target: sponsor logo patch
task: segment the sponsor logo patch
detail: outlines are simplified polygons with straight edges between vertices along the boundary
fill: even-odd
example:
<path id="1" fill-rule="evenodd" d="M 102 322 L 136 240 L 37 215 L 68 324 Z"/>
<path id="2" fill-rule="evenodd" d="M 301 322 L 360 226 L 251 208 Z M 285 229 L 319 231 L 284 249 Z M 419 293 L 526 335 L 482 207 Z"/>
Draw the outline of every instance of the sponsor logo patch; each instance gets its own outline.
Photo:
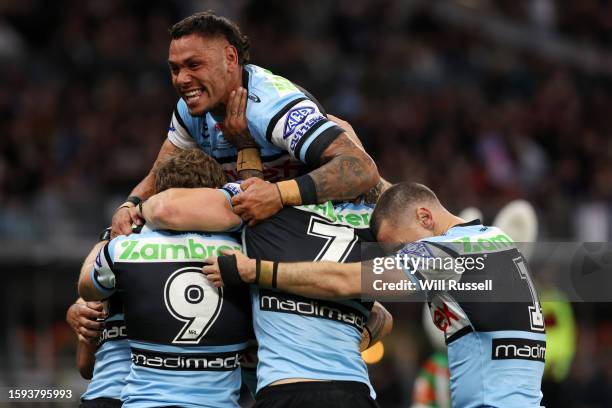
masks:
<path id="1" fill-rule="evenodd" d="M 315 108 L 309 107 L 298 107 L 300 108 L 295 108 L 289 111 L 287 115 L 284 128 L 283 139 L 286 139 L 293 134 L 297 127 L 303 123 L 307 117 L 315 112 Z"/>
<path id="2" fill-rule="evenodd" d="M 495 360 L 518 359 L 536 361 L 544 363 L 546 352 L 546 342 L 542 341 L 519 338 L 501 338 L 492 340 L 492 359 Z"/>

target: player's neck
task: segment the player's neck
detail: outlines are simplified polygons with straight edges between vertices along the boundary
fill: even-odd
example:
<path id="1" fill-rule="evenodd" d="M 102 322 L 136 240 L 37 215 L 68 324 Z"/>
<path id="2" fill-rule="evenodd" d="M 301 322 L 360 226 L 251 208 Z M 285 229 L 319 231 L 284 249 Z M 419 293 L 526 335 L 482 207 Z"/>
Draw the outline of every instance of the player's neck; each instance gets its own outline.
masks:
<path id="1" fill-rule="evenodd" d="M 434 226 L 434 235 L 436 236 L 441 235 L 447 232 L 451 228 L 459 224 L 465 223 L 466 221 L 459 217 L 454 215 L 449 212 L 445 212 L 440 218 L 439 216 L 438 222 Z"/>
<path id="2" fill-rule="evenodd" d="M 224 117 L 226 112 L 226 108 L 231 92 L 237 89 L 242 86 L 243 76 L 243 67 L 239 66 L 236 72 L 232 76 L 228 82 L 227 93 L 223 99 L 222 103 L 210 111 L 215 116 L 220 117 Z"/>

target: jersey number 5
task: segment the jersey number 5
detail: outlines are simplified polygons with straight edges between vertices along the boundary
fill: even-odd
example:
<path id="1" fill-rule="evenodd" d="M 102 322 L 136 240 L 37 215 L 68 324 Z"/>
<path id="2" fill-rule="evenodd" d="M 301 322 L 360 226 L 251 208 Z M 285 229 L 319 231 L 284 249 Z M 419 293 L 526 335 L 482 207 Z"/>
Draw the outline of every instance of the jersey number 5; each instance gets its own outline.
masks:
<path id="1" fill-rule="evenodd" d="M 198 344 L 202 338 L 208 331 L 219 315 L 223 304 L 223 289 L 212 287 L 198 267 L 186 267 L 177 270 L 167 279 L 164 290 L 164 301 L 169 312 L 178 320 L 185 323 L 180 331 L 172 341 L 176 344 Z"/>

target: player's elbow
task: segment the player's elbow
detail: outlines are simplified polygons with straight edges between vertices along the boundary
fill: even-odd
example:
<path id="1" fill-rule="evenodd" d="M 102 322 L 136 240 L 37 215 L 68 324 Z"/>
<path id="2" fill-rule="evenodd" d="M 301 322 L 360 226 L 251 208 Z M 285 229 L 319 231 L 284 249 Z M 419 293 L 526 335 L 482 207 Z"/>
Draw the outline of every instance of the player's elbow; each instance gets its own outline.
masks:
<path id="1" fill-rule="evenodd" d="M 82 362 L 79 361 L 77 365 L 78 365 L 78 370 L 82 378 L 86 380 L 91 380 L 93 376 L 93 366 L 90 364 Z"/>
<path id="2" fill-rule="evenodd" d="M 156 228 L 164 228 L 173 229 L 177 224 L 176 220 L 179 214 L 179 212 L 175 205 L 172 204 L 170 197 L 164 197 L 164 199 L 158 199 L 147 209 L 146 218 L 147 223 Z"/>

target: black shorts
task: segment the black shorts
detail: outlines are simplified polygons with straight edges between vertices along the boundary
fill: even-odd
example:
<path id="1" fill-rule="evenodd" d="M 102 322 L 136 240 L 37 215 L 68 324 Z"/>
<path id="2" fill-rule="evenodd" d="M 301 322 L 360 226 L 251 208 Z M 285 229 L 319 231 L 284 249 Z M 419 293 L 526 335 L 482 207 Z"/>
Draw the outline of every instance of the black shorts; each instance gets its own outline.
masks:
<path id="1" fill-rule="evenodd" d="M 370 397 L 369 387 L 364 383 L 349 381 L 331 381 L 327 382 L 303 382 L 268 386 L 257 392 L 255 408 L 343 408 L 378 408 L 378 404 Z"/>
<path id="2" fill-rule="evenodd" d="M 118 399 L 109 398 L 101 397 L 102 398 L 97 398 L 90 400 L 81 400 L 81 405 L 80 403 L 79 408 L 118 408 L 122 407 L 122 401 Z"/>

